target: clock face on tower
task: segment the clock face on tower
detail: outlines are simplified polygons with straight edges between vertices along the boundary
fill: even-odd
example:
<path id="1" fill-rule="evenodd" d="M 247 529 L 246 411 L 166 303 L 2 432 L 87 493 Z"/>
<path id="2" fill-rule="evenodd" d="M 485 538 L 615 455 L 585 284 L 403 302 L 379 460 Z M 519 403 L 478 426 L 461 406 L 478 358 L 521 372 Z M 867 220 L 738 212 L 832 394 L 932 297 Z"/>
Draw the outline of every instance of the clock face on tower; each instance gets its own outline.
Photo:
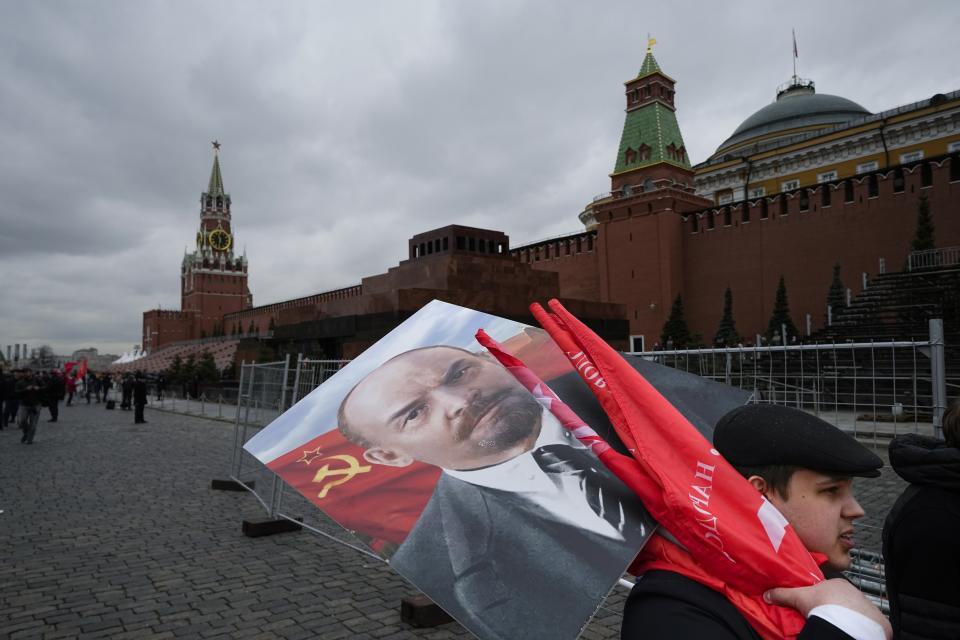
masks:
<path id="1" fill-rule="evenodd" d="M 215 249 L 221 251 L 225 251 L 230 248 L 232 241 L 231 235 L 228 232 L 221 229 L 216 229 L 209 233 L 209 244 Z"/>

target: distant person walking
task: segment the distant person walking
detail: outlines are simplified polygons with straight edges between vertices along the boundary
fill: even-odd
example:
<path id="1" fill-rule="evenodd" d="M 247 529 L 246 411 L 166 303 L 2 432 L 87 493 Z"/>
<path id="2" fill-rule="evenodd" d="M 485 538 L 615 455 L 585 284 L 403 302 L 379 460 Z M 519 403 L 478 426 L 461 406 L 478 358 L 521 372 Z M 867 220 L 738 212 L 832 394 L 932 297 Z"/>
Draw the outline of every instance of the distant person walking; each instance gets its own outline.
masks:
<path id="1" fill-rule="evenodd" d="M 3 382 L 5 390 L 5 397 L 2 420 L 4 425 L 12 424 L 17 421 L 20 399 L 17 390 L 17 381 L 20 375 L 20 371 L 14 370 L 12 373 L 5 376 Z"/>
<path id="2" fill-rule="evenodd" d="M 138 371 L 132 385 L 132 398 L 135 411 L 135 424 L 141 424 L 146 423 L 144 416 L 144 409 L 147 402 L 147 385 L 142 373 Z"/>
<path id="3" fill-rule="evenodd" d="M 109 374 L 105 373 L 100 375 L 100 392 L 102 396 L 104 402 L 108 402 L 108 397 L 112 384 Z"/>
<path id="4" fill-rule="evenodd" d="M 121 403 L 120 408 L 123 410 L 131 410 L 134 383 L 133 379 L 129 373 L 128 373 L 123 376 L 120 384 L 121 390 Z"/>
<path id="5" fill-rule="evenodd" d="M 59 370 L 53 370 L 48 374 L 45 387 L 46 395 L 46 403 L 51 416 L 48 422 L 57 422 L 59 414 L 59 404 L 64 398 L 66 394 L 65 383 L 62 375 Z"/>
<path id="6" fill-rule="evenodd" d="M 23 434 L 20 443 L 33 444 L 39 418 L 40 408 L 43 401 L 44 388 L 42 382 L 37 375 L 31 372 L 24 372 L 23 376 L 18 382 L 18 394 L 20 398 L 20 403 L 18 421 Z"/>
<path id="7" fill-rule="evenodd" d="M 72 400 L 77 391 L 77 379 L 75 374 L 72 373 L 66 377 L 65 381 L 67 398 L 66 401 L 66 406 L 72 406 Z"/>
<path id="8" fill-rule="evenodd" d="M 7 399 L 8 393 L 6 385 L 6 381 L 9 374 L 5 373 L 2 367 L 0 367 L 0 431 L 7 425 L 5 406 L 5 403 Z"/>

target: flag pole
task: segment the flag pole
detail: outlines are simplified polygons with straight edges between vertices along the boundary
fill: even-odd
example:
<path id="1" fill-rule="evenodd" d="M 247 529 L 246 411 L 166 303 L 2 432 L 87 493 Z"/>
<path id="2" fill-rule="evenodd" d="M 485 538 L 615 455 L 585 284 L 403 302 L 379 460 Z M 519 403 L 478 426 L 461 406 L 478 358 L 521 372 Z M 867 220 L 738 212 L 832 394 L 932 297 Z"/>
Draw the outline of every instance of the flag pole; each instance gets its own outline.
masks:
<path id="1" fill-rule="evenodd" d="M 797 77 L 796 66 L 796 62 L 798 55 L 796 39 L 795 33 L 795 29 L 792 29 L 793 49 L 793 77 L 795 81 Z"/>

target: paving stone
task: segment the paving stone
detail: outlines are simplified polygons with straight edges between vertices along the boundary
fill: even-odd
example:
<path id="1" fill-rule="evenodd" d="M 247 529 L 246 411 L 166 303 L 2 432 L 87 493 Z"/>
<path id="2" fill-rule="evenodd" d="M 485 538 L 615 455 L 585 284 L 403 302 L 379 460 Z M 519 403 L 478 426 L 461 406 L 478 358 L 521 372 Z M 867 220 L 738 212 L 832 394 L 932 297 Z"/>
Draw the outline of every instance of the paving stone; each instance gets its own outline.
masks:
<path id="1" fill-rule="evenodd" d="M 473 637 L 455 622 L 432 629 L 414 629 L 399 622 L 400 599 L 417 591 L 387 567 L 351 549 L 305 531 L 255 539 L 242 536 L 240 521 L 265 517 L 257 500 L 245 492 L 218 492 L 210 489 L 210 479 L 227 477 L 233 439 L 231 424 L 148 409 L 148 425 L 133 427 L 131 413 L 104 411 L 101 404 L 62 407 L 59 423 L 40 423 L 34 446 L 21 446 L 15 428 L 0 432 L 0 559 L 0 637 L 83 638 L 111 637 L 156 640 L 179 637 L 247 639 L 261 637 L 402 640 L 421 638 L 443 640 Z M 857 536 L 861 548 L 878 551 L 882 520 L 905 484 L 887 466 L 878 480 L 857 480 L 856 491 L 868 515 Z M 615 588 L 583 635 L 590 640 L 619 638 L 620 611 L 627 591 Z M 286 507 L 303 509 L 308 521 L 335 536 L 346 535 L 294 495 Z M 885 443 L 880 442 L 878 453 L 886 459 Z"/>

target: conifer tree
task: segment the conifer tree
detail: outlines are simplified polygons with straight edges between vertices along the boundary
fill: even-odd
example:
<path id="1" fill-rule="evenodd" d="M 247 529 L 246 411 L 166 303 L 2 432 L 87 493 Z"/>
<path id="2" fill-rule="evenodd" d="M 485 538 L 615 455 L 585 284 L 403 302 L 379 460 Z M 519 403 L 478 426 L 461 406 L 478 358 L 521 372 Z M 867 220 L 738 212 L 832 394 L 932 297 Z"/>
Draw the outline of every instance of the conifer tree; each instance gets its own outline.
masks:
<path id="1" fill-rule="evenodd" d="M 181 357 L 178 353 L 174 357 L 166 373 L 166 377 L 173 383 L 179 383 L 180 380 L 183 374 L 183 362 Z"/>
<path id="2" fill-rule="evenodd" d="M 833 270 L 833 277 L 828 292 L 826 304 L 830 307 L 834 317 L 838 311 L 844 307 L 845 303 L 845 288 L 840 276 L 841 268 L 841 264 L 835 263 Z M 825 310 L 825 318 L 827 317 Z"/>
<path id="3" fill-rule="evenodd" d="M 767 328 L 766 336 L 768 340 L 772 340 L 774 336 L 779 336 L 781 333 L 781 326 L 785 324 L 786 330 L 786 338 L 789 342 L 790 337 L 797 337 L 799 333 L 791 319 L 787 294 L 784 277 L 781 275 L 778 285 L 773 312 Z"/>
<path id="4" fill-rule="evenodd" d="M 933 223 L 929 205 L 926 195 L 921 195 L 919 199 L 917 221 L 914 239 L 911 244 L 911 251 L 920 251 L 935 249 L 935 242 L 934 235 L 935 229 Z"/>
<path id="5" fill-rule="evenodd" d="M 663 328 L 661 339 L 661 343 L 664 348 L 668 348 L 668 342 L 673 348 L 680 349 L 684 348 L 691 342 L 691 337 L 684 316 L 682 297 L 678 294 L 673 303 L 670 314 Z"/>
<path id="6" fill-rule="evenodd" d="M 840 276 L 841 270 L 841 264 L 835 263 L 833 270 L 833 276 L 831 284 L 828 291 L 827 300 L 827 304 L 831 305 L 834 309 L 841 307 L 845 304 L 845 288 Z"/>
<path id="7" fill-rule="evenodd" d="M 219 379 L 219 372 L 216 366 L 215 360 L 212 354 L 208 351 L 204 349 L 196 369 L 196 374 L 199 382 L 204 383 L 213 382 Z"/>
<path id="8" fill-rule="evenodd" d="M 714 342 L 715 346 L 733 347 L 741 342 L 741 338 L 736 329 L 732 309 L 733 302 L 731 289 L 728 286 L 724 295 L 724 303 L 723 314 L 715 336 Z"/>

